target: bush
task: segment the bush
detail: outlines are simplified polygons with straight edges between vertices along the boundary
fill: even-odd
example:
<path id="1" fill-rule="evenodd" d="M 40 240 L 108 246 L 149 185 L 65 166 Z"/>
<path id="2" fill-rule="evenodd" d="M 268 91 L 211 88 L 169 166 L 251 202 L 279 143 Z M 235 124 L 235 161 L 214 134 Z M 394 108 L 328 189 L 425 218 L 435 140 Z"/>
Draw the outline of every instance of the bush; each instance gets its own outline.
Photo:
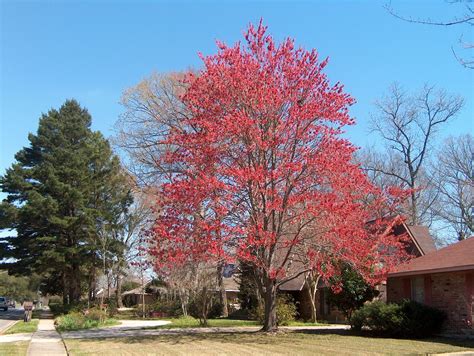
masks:
<path id="1" fill-rule="evenodd" d="M 403 315 L 407 316 L 404 321 L 404 327 L 408 332 L 408 337 L 412 336 L 416 338 L 424 338 L 440 332 L 443 324 L 447 317 L 446 313 L 442 311 L 432 307 L 411 301 L 405 301 L 401 303 L 401 307 Z"/>
<path id="2" fill-rule="evenodd" d="M 103 310 L 101 310 L 96 308 L 92 308 L 88 310 L 83 314 L 87 317 L 86 318 L 94 321 L 103 322 L 107 317 L 107 313 Z"/>
<path id="3" fill-rule="evenodd" d="M 360 331 L 366 328 L 377 335 L 393 337 L 416 338 L 425 338 L 439 332 L 446 317 L 445 313 L 437 309 L 412 301 L 406 300 L 398 304 L 392 303 L 386 304 L 380 301 L 371 303 L 354 312 L 350 320 L 352 330 Z"/>
<path id="4" fill-rule="evenodd" d="M 178 317 L 182 315 L 182 311 L 181 304 L 179 300 L 156 300 L 152 305 L 148 307 L 148 311 L 151 312 L 157 312 L 161 315 L 165 317 Z"/>
<path id="5" fill-rule="evenodd" d="M 215 296 L 210 293 L 206 294 L 201 292 L 195 295 L 190 301 L 188 305 L 188 314 L 193 317 L 199 320 L 201 326 L 207 326 L 207 320 L 210 316 L 210 312 L 213 306 L 217 299 Z M 204 311 L 207 310 L 207 313 Z"/>
<path id="6" fill-rule="evenodd" d="M 372 300 L 380 294 L 373 286 L 369 285 L 359 273 L 349 265 L 343 265 L 341 274 L 330 279 L 329 284 L 335 284 L 340 283 L 341 289 L 337 294 L 329 287 L 328 300 L 329 304 L 334 306 L 342 312 L 348 320 L 354 311 L 364 306 L 365 303 Z"/>
<path id="7" fill-rule="evenodd" d="M 117 313 L 118 312 L 117 301 L 115 297 L 112 297 L 104 299 L 104 304 L 108 305 L 107 306 L 107 315 L 111 317 L 115 316 Z"/>
<path id="8" fill-rule="evenodd" d="M 51 312 L 56 316 L 62 314 L 64 309 L 62 303 L 53 303 L 49 302 L 49 305 L 48 303 Z"/>
<path id="9" fill-rule="evenodd" d="M 55 319 L 55 325 L 59 331 L 68 331 L 75 330 L 92 328 L 102 326 L 115 324 L 117 322 L 113 319 L 107 319 L 107 315 L 105 311 L 96 308 L 87 310 L 83 313 L 84 312 L 73 311 L 65 315 L 63 315 Z"/>
<path id="10" fill-rule="evenodd" d="M 213 302 L 209 310 L 208 314 L 208 318 L 218 318 L 222 316 L 223 312 L 223 304 L 218 300 L 213 300 Z"/>
<path id="11" fill-rule="evenodd" d="M 86 322 L 86 318 L 83 313 L 79 312 L 72 312 L 70 313 L 56 318 L 55 323 L 55 324 L 60 331 L 67 330 L 76 330 L 84 328 L 84 326 Z"/>
<path id="12" fill-rule="evenodd" d="M 288 325 L 290 321 L 294 321 L 297 315 L 297 308 L 291 297 L 287 295 L 279 295 L 277 298 L 277 305 L 276 309 L 277 317 L 277 325 L 283 326 Z M 263 324 L 265 315 L 264 309 L 264 305 L 259 305 L 252 314 L 253 314 L 254 318 L 259 321 L 259 323 Z"/>

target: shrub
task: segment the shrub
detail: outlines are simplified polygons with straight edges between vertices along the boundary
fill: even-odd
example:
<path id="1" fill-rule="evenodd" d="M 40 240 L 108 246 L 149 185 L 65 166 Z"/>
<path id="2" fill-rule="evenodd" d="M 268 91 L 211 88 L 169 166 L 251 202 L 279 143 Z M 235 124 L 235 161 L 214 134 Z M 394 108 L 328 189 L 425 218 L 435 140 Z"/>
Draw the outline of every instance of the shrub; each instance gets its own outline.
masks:
<path id="1" fill-rule="evenodd" d="M 290 321 L 294 321 L 297 315 L 297 308 L 291 297 L 287 295 L 279 295 L 277 298 L 277 305 L 276 309 L 277 317 L 277 325 L 283 326 L 288 325 Z M 259 305 L 253 313 L 254 318 L 262 324 L 264 323 L 264 305 Z"/>
<path id="2" fill-rule="evenodd" d="M 416 338 L 424 338 L 440 332 L 443 324 L 447 316 L 445 312 L 432 307 L 411 301 L 405 301 L 401 303 L 401 307 L 403 315 L 407 316 L 404 321 L 404 328 L 409 331 L 409 335 L 410 335 Z"/>
<path id="3" fill-rule="evenodd" d="M 188 311 L 189 315 L 199 320 L 200 326 L 207 326 L 207 320 L 210 316 L 210 310 L 212 309 L 212 305 L 216 302 L 217 298 L 211 293 L 200 292 L 195 295 L 190 301 L 188 305 Z"/>
<path id="4" fill-rule="evenodd" d="M 208 314 L 208 318 L 218 318 L 222 316 L 223 312 L 223 304 L 218 300 L 213 300 L 213 302 L 209 310 Z"/>
<path id="5" fill-rule="evenodd" d="M 355 312 L 350 319 L 350 323 L 353 330 L 360 331 L 366 328 L 377 335 L 393 337 L 418 338 L 425 338 L 439 332 L 446 317 L 445 313 L 434 308 L 412 301 L 406 300 L 398 304 L 392 303 L 386 304 L 379 301 L 368 304 Z"/>
<path id="6" fill-rule="evenodd" d="M 91 308 L 84 313 L 87 319 L 93 320 L 94 321 L 103 322 L 107 317 L 107 313 L 103 310 L 102 310 L 95 308 Z"/>
<path id="7" fill-rule="evenodd" d="M 115 316 L 117 314 L 118 310 L 117 305 L 117 301 L 115 297 L 105 298 L 104 302 L 107 306 L 107 315 L 111 317 Z"/>
<path id="8" fill-rule="evenodd" d="M 178 317 L 182 315 L 182 313 L 181 304 L 179 300 L 156 300 L 152 305 L 148 307 L 149 312 L 158 312 L 162 315 L 168 317 Z"/>
<path id="9" fill-rule="evenodd" d="M 92 328 L 107 325 L 111 325 L 117 322 L 113 319 L 107 319 L 107 315 L 105 311 L 96 308 L 87 310 L 83 313 L 84 312 L 73 311 L 67 314 L 61 316 L 55 319 L 55 325 L 59 331 L 66 331 L 84 329 Z"/>
<path id="10" fill-rule="evenodd" d="M 56 318 L 55 323 L 59 331 L 68 330 L 75 330 L 82 329 L 84 326 L 86 321 L 86 317 L 80 312 L 72 312 L 70 313 Z"/>
<path id="11" fill-rule="evenodd" d="M 63 307 L 62 303 L 53 303 L 49 302 L 49 305 L 48 303 L 51 312 L 56 316 L 62 314 L 63 312 Z"/>
<path id="12" fill-rule="evenodd" d="M 329 287 L 328 300 L 329 304 L 333 305 L 343 312 L 347 319 L 349 319 L 354 311 L 360 308 L 368 301 L 372 300 L 380 294 L 374 287 L 367 283 L 359 273 L 349 265 L 343 265 L 342 272 L 339 276 L 334 277 L 329 280 L 330 284 L 335 284 L 340 283 L 341 289 L 337 294 Z"/>

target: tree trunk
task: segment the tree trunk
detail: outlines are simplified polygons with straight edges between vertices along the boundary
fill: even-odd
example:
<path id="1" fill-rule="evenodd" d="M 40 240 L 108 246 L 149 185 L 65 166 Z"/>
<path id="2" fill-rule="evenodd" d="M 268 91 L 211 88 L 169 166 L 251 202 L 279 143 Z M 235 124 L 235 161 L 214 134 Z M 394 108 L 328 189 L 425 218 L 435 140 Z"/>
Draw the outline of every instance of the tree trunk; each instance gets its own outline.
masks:
<path id="1" fill-rule="evenodd" d="M 311 312 L 311 322 L 316 324 L 317 320 L 316 296 L 318 284 L 320 277 L 318 274 L 316 277 L 313 273 L 309 273 L 305 281 L 306 285 L 307 285 L 307 289 L 310 300 Z"/>
<path id="2" fill-rule="evenodd" d="M 122 277 L 120 274 L 120 272 L 118 272 L 117 275 L 116 291 L 116 295 L 117 307 L 119 308 L 123 308 L 122 295 Z"/>
<path id="3" fill-rule="evenodd" d="M 411 208 L 410 206 L 411 214 L 411 219 L 410 224 L 415 225 L 419 223 L 417 207 L 417 199 L 415 189 L 415 184 L 413 183 L 412 187 L 410 188 L 414 190 L 411 193 Z"/>
<path id="4" fill-rule="evenodd" d="M 75 303 L 80 301 L 81 295 L 81 284 L 80 286 L 81 280 L 79 266 L 77 263 L 73 263 L 72 266 L 71 271 L 71 275 L 69 281 L 69 303 Z"/>
<path id="5" fill-rule="evenodd" d="M 265 303 L 265 309 L 264 324 L 261 330 L 265 332 L 272 332 L 277 331 L 278 327 L 277 322 L 277 307 L 276 309 L 277 303 L 277 288 L 275 282 L 270 280 L 266 284 L 264 301 Z"/>
<path id="6" fill-rule="evenodd" d="M 224 267 L 223 263 L 220 263 L 218 267 L 218 272 L 220 296 L 220 301 L 223 309 L 222 310 L 222 316 L 224 317 L 228 317 L 228 310 L 227 297 L 225 288 L 224 283 Z"/>
<path id="7" fill-rule="evenodd" d="M 90 302 L 91 302 L 95 300 L 96 282 L 96 271 L 95 266 L 92 266 L 91 271 L 89 275 L 89 283 L 88 290 L 89 288 L 88 295 L 88 303 L 90 306 Z"/>
<path id="8" fill-rule="evenodd" d="M 181 304 L 181 308 L 183 313 L 183 316 L 186 317 L 188 316 L 188 312 L 187 307 L 189 300 L 188 292 L 186 290 L 182 289 L 181 288 L 178 292 L 178 296 L 180 300 Z"/>
<path id="9" fill-rule="evenodd" d="M 203 287 L 202 293 L 201 308 L 201 317 L 200 322 L 201 326 L 208 326 L 207 320 L 208 310 L 208 304 L 207 287 Z"/>
<path id="10" fill-rule="evenodd" d="M 64 271 L 62 276 L 63 286 L 63 305 L 65 305 L 69 304 L 69 300 L 68 298 L 69 294 L 68 275 L 67 271 L 68 270 Z"/>

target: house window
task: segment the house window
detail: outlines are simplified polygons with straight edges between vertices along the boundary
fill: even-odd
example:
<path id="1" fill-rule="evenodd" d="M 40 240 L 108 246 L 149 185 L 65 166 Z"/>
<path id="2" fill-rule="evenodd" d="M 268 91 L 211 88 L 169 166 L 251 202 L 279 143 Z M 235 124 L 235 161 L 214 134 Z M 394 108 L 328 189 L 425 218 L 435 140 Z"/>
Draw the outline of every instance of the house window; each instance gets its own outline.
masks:
<path id="1" fill-rule="evenodd" d="M 411 299 L 415 301 L 420 303 L 424 303 L 425 301 L 425 295 L 424 281 L 424 277 L 422 276 L 416 276 L 418 277 L 413 277 L 411 280 Z"/>

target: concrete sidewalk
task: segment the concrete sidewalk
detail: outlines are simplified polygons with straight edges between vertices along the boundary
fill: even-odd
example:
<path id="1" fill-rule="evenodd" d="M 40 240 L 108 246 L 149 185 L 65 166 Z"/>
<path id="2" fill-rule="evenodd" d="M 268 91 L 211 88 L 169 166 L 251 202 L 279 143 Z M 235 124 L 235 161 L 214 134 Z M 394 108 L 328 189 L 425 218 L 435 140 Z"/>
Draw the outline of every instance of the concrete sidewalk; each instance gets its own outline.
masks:
<path id="1" fill-rule="evenodd" d="M 52 319 L 52 315 L 45 313 L 39 321 L 38 330 L 33 334 L 27 353 L 28 356 L 66 356 L 67 354 L 66 350 L 61 337 L 54 327 L 54 320 Z M 42 319 L 47 318 L 49 319 Z"/>
<path id="2" fill-rule="evenodd" d="M 23 341 L 27 341 L 31 340 L 32 337 L 32 333 L 18 333 L 14 334 L 0 335 L 0 343 L 5 343 Z"/>

